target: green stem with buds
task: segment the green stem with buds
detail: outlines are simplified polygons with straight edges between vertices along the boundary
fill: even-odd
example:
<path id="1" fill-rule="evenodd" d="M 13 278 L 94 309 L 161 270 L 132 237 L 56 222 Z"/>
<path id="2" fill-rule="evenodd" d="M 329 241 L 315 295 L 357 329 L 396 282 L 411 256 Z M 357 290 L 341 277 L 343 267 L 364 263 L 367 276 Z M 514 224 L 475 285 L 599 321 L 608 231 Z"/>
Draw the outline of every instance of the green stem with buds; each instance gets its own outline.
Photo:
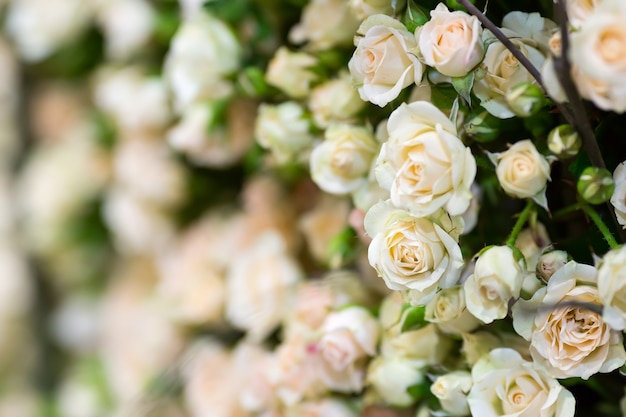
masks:
<path id="1" fill-rule="evenodd" d="M 582 201 L 579 201 L 579 206 L 583 211 L 594 223 L 597 228 L 601 233 L 611 249 L 616 249 L 619 245 L 618 243 L 607 226 L 601 218 L 595 209 L 588 204 Z"/>
<path id="2" fill-rule="evenodd" d="M 524 226 L 528 220 L 535 206 L 534 202 L 530 199 L 528 199 L 526 206 L 520 214 L 506 243 L 507 246 L 514 246 L 517 239 Z"/>

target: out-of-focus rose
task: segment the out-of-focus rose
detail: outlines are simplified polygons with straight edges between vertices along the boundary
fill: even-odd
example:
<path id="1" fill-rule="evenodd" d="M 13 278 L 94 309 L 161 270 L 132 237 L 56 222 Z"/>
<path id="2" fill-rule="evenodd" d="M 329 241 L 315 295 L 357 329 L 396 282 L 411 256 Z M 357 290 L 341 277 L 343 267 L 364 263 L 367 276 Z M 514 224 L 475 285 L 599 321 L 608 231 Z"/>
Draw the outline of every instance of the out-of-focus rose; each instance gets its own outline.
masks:
<path id="1" fill-rule="evenodd" d="M 626 329 L 626 283 L 623 277 L 626 272 L 626 247 L 622 246 L 621 248 L 610 251 L 604 255 L 598 267 L 597 281 L 598 291 L 598 295 L 603 305 L 603 319 L 610 327 L 616 330 L 622 330 Z"/>
<path id="2" fill-rule="evenodd" d="M 572 261 L 558 269 L 550 279 L 547 286 L 538 290 L 529 301 L 520 300 L 513 306 L 513 322 L 516 332 L 531 342 L 530 351 L 534 361 L 543 366 L 556 378 L 580 377 L 586 379 L 598 372 L 609 372 L 623 365 L 626 360 L 626 353 L 622 344 L 622 332 L 613 330 L 603 320 L 601 313 L 585 307 L 584 303 L 589 303 L 592 307 L 601 306 L 601 301 L 596 284 L 596 268 Z"/>
<path id="3" fill-rule="evenodd" d="M 417 46 L 414 36 L 398 21 L 386 15 L 375 15 L 366 19 L 359 28 L 358 34 L 362 35 L 356 42 L 356 49 L 348 65 L 351 74 L 357 86 L 361 99 L 383 107 L 396 98 L 405 87 L 421 81 L 424 70 L 423 65 L 411 51 Z"/>
<path id="4" fill-rule="evenodd" d="M 377 14 L 382 14 L 391 15 L 394 10 L 394 3 L 389 0 L 349 0 L 349 6 L 352 10 L 358 19 L 364 19 L 369 16 Z M 400 6 L 396 4 L 396 10 L 400 8 Z M 396 3 L 404 3 L 403 1 L 399 1 Z"/>
<path id="5" fill-rule="evenodd" d="M 578 28 L 583 25 L 583 24 L 592 13 L 597 6 L 602 3 L 603 0 L 569 0 L 565 3 L 566 7 L 568 18 L 569 23 L 573 26 Z"/>
<path id="6" fill-rule="evenodd" d="M 426 365 L 432 365 L 441 364 L 448 356 L 453 345 L 452 340 L 440 332 L 435 324 L 429 324 L 422 328 L 415 330 L 411 330 L 402 332 L 400 322 L 394 326 L 384 331 L 382 338 L 380 351 L 382 356 L 389 357 L 399 357 L 421 361 Z"/>
<path id="7" fill-rule="evenodd" d="M 149 130 L 160 131 L 168 125 L 172 117 L 170 109 L 166 85 L 162 79 L 145 75 L 144 70 L 138 67 L 126 67 L 122 69 L 114 69 L 110 68 L 102 70 L 98 73 L 95 82 L 94 101 L 97 106 L 112 117 L 120 129 L 124 131 L 142 131 Z"/>
<path id="8" fill-rule="evenodd" d="M 217 116 L 216 108 L 221 105 L 215 102 L 195 104 L 186 109 L 180 122 L 168 132 L 168 142 L 175 149 L 185 153 L 195 163 L 206 166 L 219 168 L 228 166 L 240 160 L 250 148 L 254 142 L 254 122 L 258 104 L 254 100 L 242 99 L 234 99 L 227 106 L 225 114 L 225 120 L 215 120 Z"/>
<path id="9" fill-rule="evenodd" d="M 278 49 L 268 65 L 265 77 L 268 83 L 280 89 L 293 98 L 303 98 L 308 95 L 313 82 L 317 81 L 318 77 L 311 69 L 318 63 L 317 59 L 313 56 L 304 52 L 293 52 L 283 46 Z"/>
<path id="10" fill-rule="evenodd" d="M 466 363 L 471 366 L 492 350 L 496 348 L 505 347 L 516 350 L 526 360 L 532 360 L 529 351 L 529 344 L 525 339 L 514 333 L 492 333 L 485 331 L 476 331 L 472 333 L 465 333 L 462 335 L 463 341 L 462 351 L 464 355 Z"/>
<path id="11" fill-rule="evenodd" d="M 310 158 L 311 177 L 322 190 L 334 194 L 344 194 L 354 191 L 365 184 L 373 161 L 379 148 L 378 143 L 369 129 L 365 127 L 360 127 L 342 124 L 336 124 L 328 128 L 325 133 L 325 140 L 314 148 Z"/>
<path id="12" fill-rule="evenodd" d="M 546 53 L 549 51 L 549 40 L 557 30 L 558 26 L 555 22 L 549 19 L 541 17 L 540 13 L 529 13 L 518 11 L 513 11 L 505 15 L 502 21 L 502 27 L 517 33 L 523 37 L 533 40 L 537 43 L 536 47 Z"/>
<path id="13" fill-rule="evenodd" d="M 232 264 L 227 276 L 227 300 L 226 317 L 234 326 L 247 332 L 249 338 L 259 341 L 265 338 L 283 319 L 294 293 L 297 282 L 301 279 L 302 273 L 300 267 L 296 261 L 289 253 L 284 240 L 278 232 L 268 231 L 257 237 L 254 244 L 247 250 L 240 254 Z"/>
<path id="14" fill-rule="evenodd" d="M 603 0 L 589 16 L 579 30 L 572 32 L 571 41 L 570 57 L 572 64 L 579 71 L 573 71 L 572 76 L 582 96 L 592 101 L 603 110 L 610 110 L 620 113 L 626 111 L 626 29 L 623 24 L 626 14 L 626 3 L 619 0 Z"/>
<path id="15" fill-rule="evenodd" d="M 502 348 L 491 351 L 489 355 L 478 361 L 472 368 L 473 385 L 467 399 L 471 414 L 475 416 L 502 415 L 510 416 L 515 415 L 546 417 L 573 417 L 575 409 L 575 400 L 572 394 L 561 386 L 546 370 L 532 362 L 525 361 L 517 352 L 511 349 Z"/>
<path id="16" fill-rule="evenodd" d="M 390 190 L 393 204 L 420 217 L 431 215 L 442 207 L 452 215 L 461 215 L 469 206 L 472 195 L 470 189 L 476 174 L 476 163 L 469 148 L 465 146 L 457 136 L 456 127 L 439 109 L 429 102 L 419 101 L 408 104 L 403 104 L 391 114 L 388 123 L 389 140 L 383 145 L 376 163 L 376 176 L 381 187 Z"/>
<path id="17" fill-rule="evenodd" d="M 519 198 L 532 198 L 543 207 L 547 207 L 547 202 L 545 194 L 547 183 L 550 178 L 550 163 L 549 159 L 540 154 L 531 140 L 523 140 L 515 143 L 506 151 L 501 153 L 490 154 L 489 156 L 496 167 L 496 175 L 501 186 L 507 194 Z"/>
<path id="18" fill-rule="evenodd" d="M 229 27 L 222 21 L 207 13 L 198 13 L 183 22 L 171 42 L 171 46 L 165 59 L 164 70 L 164 75 L 174 96 L 176 112 L 181 113 L 192 104 L 204 99 L 214 99 L 226 97 L 232 90 L 232 83 L 224 78 L 238 70 L 240 63 L 241 47 L 237 39 Z"/>
<path id="19" fill-rule="evenodd" d="M 350 122 L 358 112 L 364 108 L 366 103 L 360 99 L 359 94 L 352 84 L 349 73 L 341 72 L 338 78 L 332 79 L 318 86 L 311 91 L 308 106 L 313 115 L 313 119 L 317 125 L 324 128 L 335 122 Z"/>
<path id="20" fill-rule="evenodd" d="M 79 355 L 85 355 L 94 354 L 99 343 L 99 338 L 101 315 L 100 303 L 96 299 L 92 299 L 86 296 L 73 295 L 65 297 L 63 302 L 54 312 L 51 322 L 51 329 L 57 343 L 65 349 Z"/>
<path id="21" fill-rule="evenodd" d="M 477 78 L 473 87 L 473 91 L 480 100 L 483 107 L 491 114 L 502 119 L 510 118 L 515 116 L 506 102 L 505 95 L 509 89 L 523 82 L 534 83 L 534 79 L 530 74 L 501 42 L 493 41 L 487 48 L 483 61 L 485 75 L 481 78 Z M 507 37 L 528 59 L 536 68 L 541 68 L 546 58 L 544 54 L 539 49 L 537 42 L 504 27 L 502 31 Z M 485 30 L 483 38 L 487 42 L 493 35 Z"/>
<path id="22" fill-rule="evenodd" d="M 461 11 L 450 12 L 444 4 L 440 3 L 430 14 L 432 18 L 416 32 L 420 52 L 424 62 L 446 76 L 459 77 L 466 75 L 481 61 L 485 52 L 482 40 L 482 26 L 477 18 Z"/>
<path id="23" fill-rule="evenodd" d="M 387 404 L 399 407 L 407 407 L 416 401 L 407 391 L 409 387 L 424 382 L 425 377 L 424 370 L 425 365 L 424 361 L 396 356 L 390 357 L 378 356 L 369 364 L 367 375 L 367 384 L 373 388 L 378 396 Z"/>
<path id="24" fill-rule="evenodd" d="M 394 207 L 390 201 L 378 203 L 369 210 L 364 220 L 366 232 L 373 238 L 368 250 L 369 261 L 389 288 L 393 290 L 413 289 L 429 295 L 437 288 L 449 288 L 457 282 L 464 263 L 458 243 L 458 234 L 463 228 L 456 220 L 446 216 L 446 223 L 437 223 L 427 218 L 414 217 L 407 212 Z"/>
<path id="25" fill-rule="evenodd" d="M 258 143 L 265 149 L 269 149 L 279 164 L 282 164 L 298 160 L 299 155 L 313 144 L 313 136 L 310 130 L 309 122 L 304 116 L 304 110 L 301 105 L 294 101 L 288 101 L 277 105 L 265 104 L 261 104 L 258 109 L 258 113 L 255 124 L 255 137 Z"/>
<path id="26" fill-rule="evenodd" d="M 538 221 L 533 227 L 528 227 L 523 229 L 518 236 L 514 244 L 523 254 L 526 264 L 526 268 L 529 272 L 536 268 L 539 257 L 542 253 L 551 243 L 551 241 L 544 224 Z"/>
<path id="27" fill-rule="evenodd" d="M 6 19 L 6 29 L 17 44 L 19 54 L 28 61 L 35 62 L 45 59 L 62 47 L 79 37 L 87 27 L 94 11 L 91 2 L 87 0 L 23 0 L 10 3 Z"/>
<path id="28" fill-rule="evenodd" d="M 344 401 L 330 397 L 326 397 L 315 401 L 304 402 L 288 408 L 285 411 L 284 417 L 359 417 L 354 406 Z"/>
<path id="29" fill-rule="evenodd" d="M 566 251 L 560 250 L 553 250 L 555 251 L 546 252 L 540 255 L 537 264 L 536 270 L 537 276 L 547 282 L 551 277 L 558 269 L 566 264 L 569 260 L 569 256 Z"/>
<path id="30" fill-rule="evenodd" d="M 359 22 L 345 0 L 312 0 L 305 7 L 302 13 L 301 21 L 290 30 L 289 37 L 290 41 L 297 44 L 306 42 L 309 49 L 317 51 L 331 48 L 335 46 L 349 45 L 359 24 Z"/>
<path id="31" fill-rule="evenodd" d="M 610 203 L 613 205 L 617 220 L 624 230 L 626 227 L 626 162 L 623 162 L 618 165 L 613 173 L 614 189 L 613 194 L 610 199 Z"/>
<path id="32" fill-rule="evenodd" d="M 430 322 L 435 323 L 443 332 L 456 334 L 460 334 L 470 332 L 479 326 L 480 322 L 467 310 L 465 302 L 465 296 L 463 287 L 459 286 L 443 289 L 437 293 L 433 299 L 426 304 L 425 315 L 425 319 Z"/>
<path id="33" fill-rule="evenodd" d="M 142 48 L 146 46 L 152 34 L 156 21 L 156 14 L 150 3 L 145 0 L 97 0 L 99 3 L 96 18 L 103 29 L 106 41 L 107 55 L 114 60 L 120 60 L 127 59 Z"/>
<path id="34" fill-rule="evenodd" d="M 363 360 L 376 354 L 378 341 L 380 336 L 380 327 L 378 321 L 365 308 L 358 306 L 350 306 L 329 314 L 326 318 L 321 329 L 322 334 L 317 345 L 321 361 L 320 376 L 326 385 L 331 389 L 343 392 L 357 392 L 361 390 L 364 382 L 364 372 L 362 372 Z M 347 381 L 345 376 L 355 375 Z"/>
<path id="35" fill-rule="evenodd" d="M 439 400 L 443 410 L 455 416 L 469 415 L 469 408 L 467 400 L 467 396 L 473 384 L 472 375 L 466 371 L 455 371 L 440 376 L 435 379 L 431 387 L 431 391 Z"/>
<path id="36" fill-rule="evenodd" d="M 516 261 L 513 250 L 507 246 L 495 246 L 486 250 L 481 254 L 476 262 L 474 273 L 464 282 L 465 298 L 467 308 L 475 317 L 485 323 L 490 323 L 495 320 L 504 318 L 507 314 L 509 301 L 519 297 L 524 276 L 520 262 Z"/>

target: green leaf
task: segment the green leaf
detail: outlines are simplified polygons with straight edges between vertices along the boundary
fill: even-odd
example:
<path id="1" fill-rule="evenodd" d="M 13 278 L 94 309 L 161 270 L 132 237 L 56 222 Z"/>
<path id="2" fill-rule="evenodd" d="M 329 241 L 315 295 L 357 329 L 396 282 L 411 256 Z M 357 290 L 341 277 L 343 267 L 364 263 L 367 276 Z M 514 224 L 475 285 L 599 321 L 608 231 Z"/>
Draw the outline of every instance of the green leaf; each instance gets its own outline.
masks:
<path id="1" fill-rule="evenodd" d="M 569 165 L 568 170 L 577 178 L 579 178 L 583 171 L 588 167 L 592 165 L 585 151 L 581 151 L 573 162 Z"/>
<path id="2" fill-rule="evenodd" d="M 444 110 L 452 108 L 454 102 L 458 95 L 454 88 L 449 84 L 439 84 L 431 86 L 431 100 L 434 105 L 438 108 Z"/>
<path id="3" fill-rule="evenodd" d="M 240 23 L 249 10 L 248 0 L 209 0 L 202 5 L 204 9 L 219 19 L 229 23 L 233 24 Z"/>
<path id="4" fill-rule="evenodd" d="M 457 93 L 471 106 L 471 92 L 475 78 L 474 72 L 473 71 L 465 76 L 461 77 L 452 77 L 452 85 Z"/>
<path id="5" fill-rule="evenodd" d="M 430 394 L 430 383 L 426 382 L 422 382 L 417 384 L 407 387 L 406 391 L 410 396 L 416 400 L 419 400 Z"/>
<path id="6" fill-rule="evenodd" d="M 429 324 L 425 319 L 425 306 L 414 306 L 416 307 L 411 307 L 405 311 L 401 328 L 401 332 L 411 331 L 418 330 L 424 327 Z"/>
<path id="7" fill-rule="evenodd" d="M 430 18 L 429 11 L 416 4 L 415 0 L 408 0 L 407 7 L 402 21 L 407 28 L 410 32 L 414 32 L 417 28 L 425 24 Z"/>

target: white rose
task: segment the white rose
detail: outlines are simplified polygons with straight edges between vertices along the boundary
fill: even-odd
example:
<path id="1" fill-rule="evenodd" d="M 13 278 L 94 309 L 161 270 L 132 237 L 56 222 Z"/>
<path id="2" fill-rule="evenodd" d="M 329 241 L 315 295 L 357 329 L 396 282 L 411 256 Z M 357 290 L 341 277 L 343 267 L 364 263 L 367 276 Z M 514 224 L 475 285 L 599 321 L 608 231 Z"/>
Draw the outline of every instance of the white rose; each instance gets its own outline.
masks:
<path id="1" fill-rule="evenodd" d="M 474 273 L 465 281 L 464 286 L 467 309 L 477 318 L 486 323 L 490 323 L 495 320 L 504 318 L 507 314 L 509 301 L 519 297 L 524 276 L 520 262 L 516 261 L 513 250 L 507 246 L 495 246 L 486 250 L 481 254 L 476 262 Z"/>
<path id="2" fill-rule="evenodd" d="M 464 145 L 457 135 L 456 127 L 442 112 L 429 102 L 419 101 L 408 104 L 403 104 L 392 113 L 388 122 L 389 139 L 383 145 L 376 163 L 376 176 L 380 186 L 391 191 L 391 200 L 397 207 L 405 209 L 419 217 L 428 216 L 443 207 L 450 215 L 462 215 L 468 208 L 473 195 L 470 190 L 476 174 L 476 162 L 469 148 Z"/>
<path id="3" fill-rule="evenodd" d="M 465 371 L 455 371 L 440 376 L 436 378 L 431 386 L 431 391 L 439 400 L 443 410 L 455 416 L 463 416 L 469 414 L 469 408 L 467 400 L 467 396 L 473 384 L 473 381 L 470 373 Z"/>
<path id="4" fill-rule="evenodd" d="M 538 277 L 539 277 L 545 281 L 548 281 L 557 270 L 568 262 L 568 256 L 567 252 L 560 250 L 555 250 L 541 254 L 538 260 L 536 268 L 537 273 Z"/>
<path id="5" fill-rule="evenodd" d="M 570 24 L 575 27 L 579 27 L 583 25 L 583 24 L 592 13 L 597 6 L 602 3 L 603 0 L 569 0 L 565 3 L 568 19 Z"/>
<path id="6" fill-rule="evenodd" d="M 398 407 L 406 407 L 414 403 L 415 399 L 406 390 L 412 386 L 424 382 L 425 378 L 424 370 L 425 364 L 423 361 L 395 356 L 390 357 L 382 356 L 378 356 L 369 364 L 367 375 L 367 382 L 385 403 Z"/>
<path id="7" fill-rule="evenodd" d="M 447 289 L 443 289 L 437 293 L 433 299 L 426 304 L 425 315 L 425 319 L 430 322 L 436 323 L 443 332 L 459 334 L 470 332 L 479 326 L 480 322 L 467 310 L 465 302 L 465 296 L 463 287 L 459 286 L 455 286 Z"/>
<path id="8" fill-rule="evenodd" d="M 395 208 L 390 201 L 378 203 L 367 212 L 364 222 L 367 233 L 373 238 L 368 250 L 368 260 L 389 288 L 395 290 L 413 289 L 422 292 L 432 293 L 437 287 L 448 288 L 457 282 L 464 264 L 462 255 L 456 238 L 451 236 L 450 229 L 446 230 L 440 225 L 426 218 L 415 217 L 403 210 Z"/>
<path id="9" fill-rule="evenodd" d="M 598 5 L 579 30 L 572 32 L 570 55 L 572 66 L 577 68 L 578 72 L 574 71 L 572 75 L 582 96 L 592 101 L 603 110 L 610 110 L 620 113 L 626 111 L 626 30 L 623 24 L 626 18 L 626 3 L 620 0 L 605 0 Z"/>
<path id="10" fill-rule="evenodd" d="M 358 33 L 362 35 L 356 42 L 356 49 L 348 65 L 351 74 L 357 86 L 361 98 L 382 107 L 398 97 L 402 89 L 410 85 L 421 81 L 424 69 L 417 57 L 410 52 L 417 46 L 413 35 L 398 21 L 388 16 L 382 15 L 375 15 L 366 19 L 359 28 Z"/>
<path id="11" fill-rule="evenodd" d="M 506 193 L 514 197 L 521 198 L 533 198 L 533 200 L 543 207 L 547 207 L 547 202 L 545 194 L 547 183 L 550 178 L 550 161 L 538 152 L 534 144 L 529 140 L 523 140 L 515 143 L 506 151 L 501 153 L 489 154 L 490 159 L 496 166 L 496 173 L 499 183 Z"/>
<path id="12" fill-rule="evenodd" d="M 624 230 L 626 227 L 626 162 L 621 162 L 616 168 L 613 174 L 613 178 L 615 186 L 613 194 L 609 202 L 613 205 L 617 220 Z"/>
<path id="13" fill-rule="evenodd" d="M 516 332 L 531 342 L 530 351 L 534 361 L 543 366 L 554 376 L 558 378 L 580 377 L 586 379 L 598 372 L 609 372 L 623 365 L 626 360 L 626 353 L 622 344 L 622 333 L 611 329 L 604 321 L 600 313 L 584 306 L 585 302 L 596 308 L 601 306 L 598 290 L 595 286 L 597 273 L 594 267 L 572 261 L 558 269 L 550 279 L 547 286 L 538 290 L 530 300 L 519 300 L 513 307 L 513 324 Z M 558 307 L 559 302 L 566 304 Z"/>
<path id="14" fill-rule="evenodd" d="M 202 99 L 214 99 L 226 97 L 232 90 L 232 83 L 225 78 L 236 71 L 240 66 L 241 47 L 238 40 L 228 26 L 222 21 L 206 13 L 199 13 L 184 21 L 174 36 L 164 64 L 164 75 L 174 95 L 175 107 L 178 113 L 182 113 L 188 106 Z"/>
<path id="15" fill-rule="evenodd" d="M 339 124 L 328 128 L 325 133 L 325 140 L 314 148 L 310 159 L 311 176 L 314 182 L 324 191 L 334 194 L 345 194 L 356 190 L 365 184 L 370 170 L 370 166 L 376 155 L 379 146 L 371 131 L 368 128 Z"/>
<path id="16" fill-rule="evenodd" d="M 355 115 L 364 108 L 366 103 L 361 100 L 357 91 L 352 84 L 349 74 L 342 72 L 338 78 L 332 79 L 318 86 L 312 90 L 309 100 L 308 106 L 312 113 L 315 123 L 320 127 L 327 127 L 334 122 L 347 122 L 354 118 Z"/>
<path id="17" fill-rule="evenodd" d="M 549 19 L 541 17 L 540 13 L 527 13 L 519 11 L 513 11 L 504 16 L 502 23 L 502 27 L 517 33 L 526 38 L 531 39 L 537 43 L 537 48 L 545 52 L 549 51 L 549 39 L 557 30 L 558 26 L 555 22 Z"/>
<path id="18" fill-rule="evenodd" d="M 262 147 L 271 151 L 277 162 L 282 164 L 292 161 L 297 158 L 300 153 L 310 147 L 313 142 L 313 136 L 309 129 L 309 122 L 304 116 L 304 109 L 296 102 L 292 101 L 288 101 L 277 105 L 273 105 L 265 103 L 260 105 L 255 124 L 255 137 L 257 141 Z"/>
<path id="19" fill-rule="evenodd" d="M 442 363 L 449 355 L 453 346 L 453 341 L 445 335 L 440 332 L 435 324 L 429 324 L 419 329 L 406 331 L 402 332 L 399 324 L 383 332 L 380 351 L 382 356 L 389 357 L 400 357 L 420 361 L 427 365 L 437 365 Z"/>
<path id="20" fill-rule="evenodd" d="M 317 59 L 313 56 L 303 52 L 292 52 L 284 46 L 278 49 L 269 63 L 265 76 L 267 83 L 280 89 L 293 98 L 305 98 L 308 94 L 312 83 L 318 79 L 318 76 L 310 69 L 317 64 Z"/>
<path id="21" fill-rule="evenodd" d="M 364 19 L 369 16 L 376 14 L 382 14 L 391 15 L 399 6 L 394 6 L 394 3 L 390 0 L 349 0 L 349 6 L 353 11 L 358 19 Z"/>
<path id="22" fill-rule="evenodd" d="M 616 330 L 622 330 L 626 329 L 626 282 L 623 278 L 626 271 L 626 246 L 622 246 L 621 248 L 610 251 L 604 255 L 599 265 L 597 279 L 598 295 L 603 305 L 603 319 L 610 327 Z"/>
<path id="23" fill-rule="evenodd" d="M 297 44 L 307 42 L 307 48 L 317 51 L 331 48 L 335 46 L 348 45 L 354 35 L 359 23 L 356 17 L 349 8 L 346 0 L 312 0 L 305 7 L 302 13 L 301 21 L 290 30 L 289 37 L 290 41 Z"/>
<path id="24" fill-rule="evenodd" d="M 530 74 L 501 42 L 493 41 L 487 48 L 483 61 L 485 75 L 481 78 L 477 78 L 473 87 L 473 91 L 480 100 L 482 105 L 488 112 L 497 117 L 503 119 L 514 117 L 515 115 L 509 107 L 504 97 L 509 89 L 523 82 L 534 83 L 534 79 Z M 536 42 L 504 27 L 502 31 L 509 39 L 528 59 L 536 68 L 541 68 L 546 58 L 540 50 Z M 490 41 L 493 36 L 490 32 L 484 32 L 484 41 Z"/>
<path id="25" fill-rule="evenodd" d="M 424 62 L 446 76 L 459 77 L 466 75 L 481 61 L 485 52 L 482 40 L 482 28 L 478 19 L 461 11 L 450 12 L 442 2 L 430 13 L 431 19 L 416 32 L 420 52 Z"/>
<path id="26" fill-rule="evenodd" d="M 472 378 L 474 383 L 468 396 L 468 400 L 470 411 L 473 416 L 525 416 L 548 417 L 573 417 L 575 409 L 575 400 L 572 394 L 561 386 L 547 371 L 531 362 L 525 361 L 515 350 L 504 348 L 492 350 L 489 355 L 478 361 L 472 368 Z"/>

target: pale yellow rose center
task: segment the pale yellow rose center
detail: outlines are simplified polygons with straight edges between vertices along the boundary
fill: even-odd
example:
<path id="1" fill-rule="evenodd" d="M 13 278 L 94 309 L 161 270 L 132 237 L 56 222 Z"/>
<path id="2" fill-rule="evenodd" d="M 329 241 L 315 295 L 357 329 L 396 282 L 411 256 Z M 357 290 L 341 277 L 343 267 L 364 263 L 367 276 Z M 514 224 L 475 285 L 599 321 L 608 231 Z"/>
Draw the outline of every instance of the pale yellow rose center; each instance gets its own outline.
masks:
<path id="1" fill-rule="evenodd" d="M 453 23 L 446 26 L 444 30 L 439 34 L 436 40 L 436 44 L 441 52 L 446 53 L 444 52 L 454 51 L 459 48 L 460 44 L 465 36 L 465 26 L 462 21 L 458 20 Z"/>
<path id="2" fill-rule="evenodd" d="M 505 401 L 503 401 L 503 408 L 504 414 L 512 414 L 520 411 L 526 408 L 529 403 L 536 397 L 538 393 L 542 391 L 542 387 L 534 379 L 527 375 L 516 377 L 513 384 L 508 388 Z"/>
<path id="3" fill-rule="evenodd" d="M 330 166 L 333 172 L 339 176 L 348 178 L 352 178 L 360 176 L 368 170 L 368 165 L 366 160 L 359 154 L 359 150 L 349 142 L 338 147 L 338 149 L 334 152 L 330 158 Z"/>
<path id="4" fill-rule="evenodd" d="M 614 27 L 607 28 L 600 34 L 596 45 L 596 49 L 605 62 L 612 64 L 626 63 L 626 27 L 619 26 L 612 26 Z"/>

